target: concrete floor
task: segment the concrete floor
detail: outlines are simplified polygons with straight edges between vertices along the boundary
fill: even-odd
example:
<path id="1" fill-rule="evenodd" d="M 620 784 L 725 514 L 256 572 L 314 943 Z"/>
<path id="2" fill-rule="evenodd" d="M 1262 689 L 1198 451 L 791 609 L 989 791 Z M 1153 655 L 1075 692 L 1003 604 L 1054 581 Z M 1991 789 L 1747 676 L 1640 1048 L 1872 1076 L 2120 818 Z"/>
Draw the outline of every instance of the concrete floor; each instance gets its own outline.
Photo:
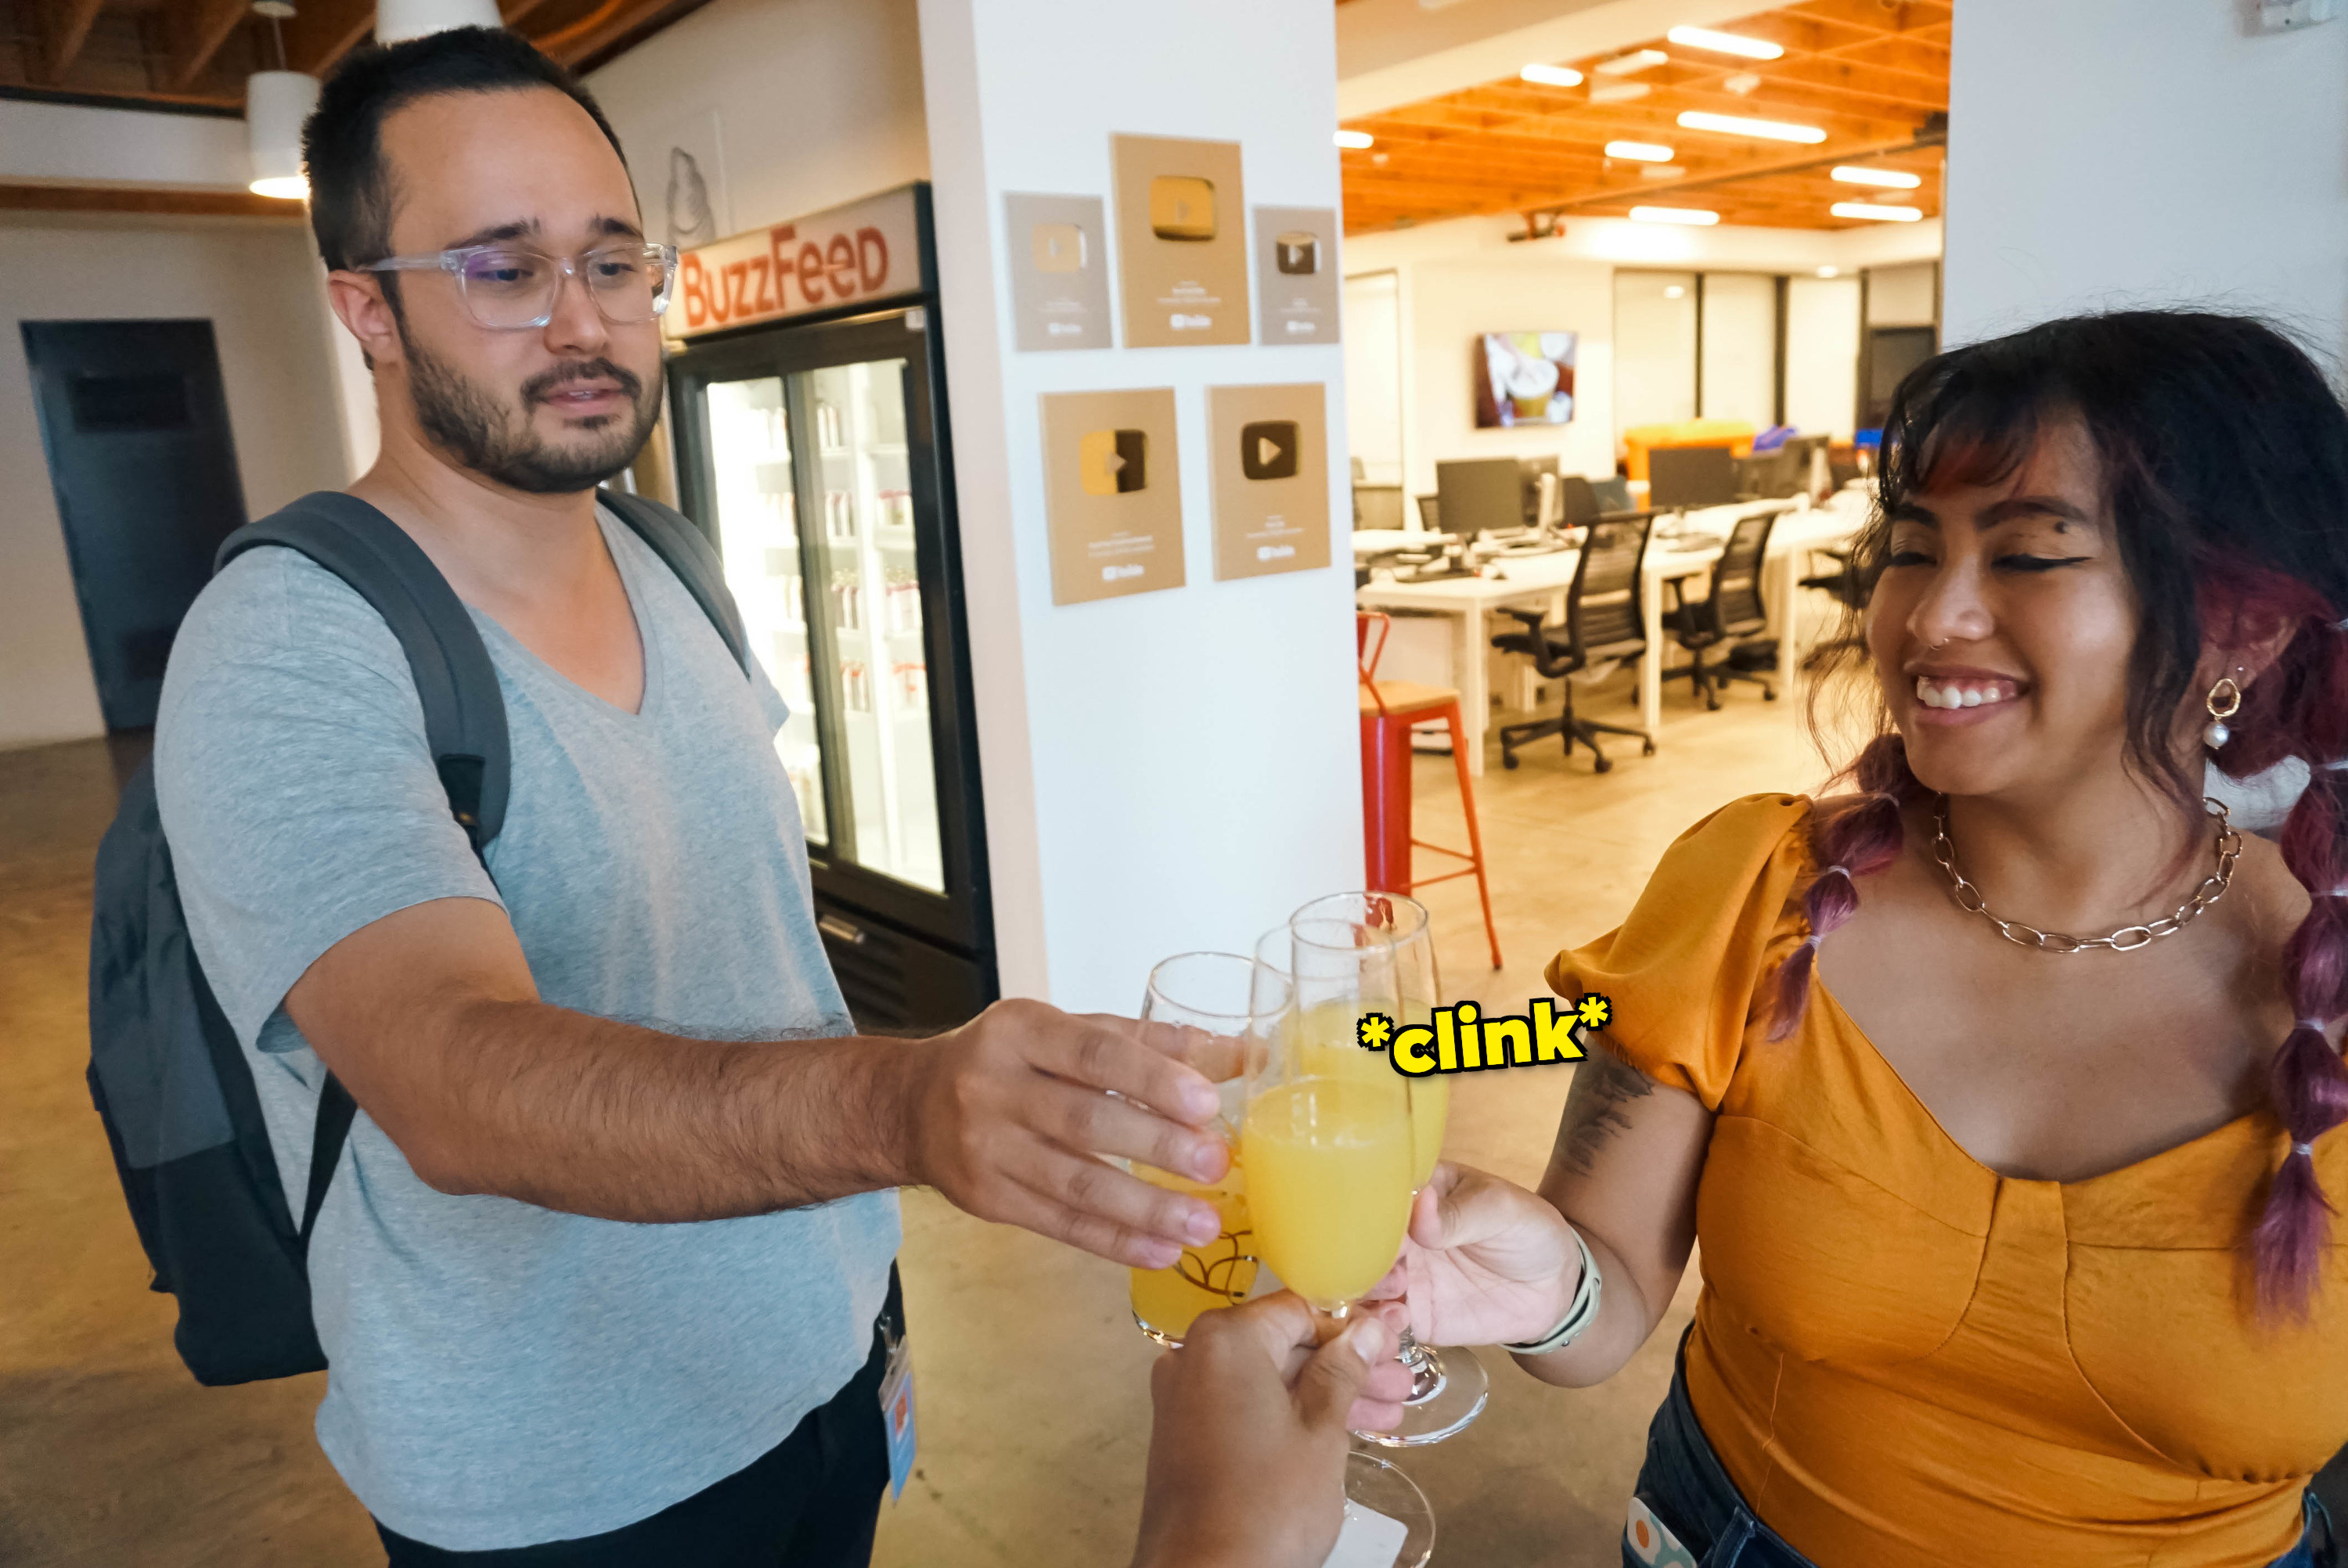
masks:
<path id="1" fill-rule="evenodd" d="M 310 1431 L 321 1378 L 204 1390 L 189 1380 L 170 1349 L 171 1302 L 142 1289 L 147 1276 L 86 1091 L 85 958 L 93 848 L 113 807 L 114 764 L 102 742 L 0 754 L 0 1034 L 8 1083 L 0 1115 L 0 1564 L 313 1566 L 382 1561 L 365 1514 L 323 1460 Z M 922 1459 L 901 1502 L 884 1508 L 875 1563 L 886 1568 L 1122 1564 L 1131 1548 L 1147 1443 L 1149 1348 L 1130 1325 L 1123 1271 L 1015 1230 L 985 1226 L 921 1192 L 906 1194 L 903 1267 L 918 1374 Z M 1517 1005 L 1544 993 L 1540 970 L 1555 948 L 1601 932 L 1625 911 L 1664 845 L 1697 817 L 1736 794 L 1808 787 L 1821 773 L 1787 704 L 1743 687 L 1710 714 L 1678 686 L 1667 693 L 1662 753 L 1650 760 L 1626 741 L 1603 778 L 1546 742 L 1513 774 L 1493 767 L 1478 791 L 1506 968 L 1487 969 L 1472 881 L 1428 888 L 1449 997 Z M 1534 1383 L 1492 1352 L 1493 1403 L 1478 1425 L 1447 1444 L 1400 1456 L 1437 1511 L 1437 1563 L 1518 1568 L 1613 1568 L 1627 1492 L 1694 1295 L 1692 1274 L 1669 1322 L 1631 1367 L 1603 1388 L 1570 1393 Z M 1529 1183 L 1540 1175 L 1570 1076 L 1569 1071 L 1465 1079 L 1456 1087 L 1448 1154 Z M 1465 843 L 1448 758 L 1417 762 L 1421 835 Z M 1628 682 L 1621 677 L 1581 698 L 1586 711 L 1629 713 Z"/>

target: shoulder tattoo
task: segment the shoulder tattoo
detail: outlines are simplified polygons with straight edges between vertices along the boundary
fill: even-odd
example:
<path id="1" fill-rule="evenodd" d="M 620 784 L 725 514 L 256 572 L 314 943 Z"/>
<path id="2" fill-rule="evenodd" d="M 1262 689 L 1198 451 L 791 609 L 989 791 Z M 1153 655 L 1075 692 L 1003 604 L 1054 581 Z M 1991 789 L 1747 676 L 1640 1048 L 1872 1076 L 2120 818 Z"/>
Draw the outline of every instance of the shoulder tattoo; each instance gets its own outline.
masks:
<path id="1" fill-rule="evenodd" d="M 1652 1093 L 1655 1085 L 1594 1040 L 1589 1056 L 1576 1070 L 1550 1160 L 1553 1167 L 1560 1164 L 1579 1176 L 1591 1174 L 1598 1153 L 1609 1141 L 1630 1126 L 1627 1105 Z"/>

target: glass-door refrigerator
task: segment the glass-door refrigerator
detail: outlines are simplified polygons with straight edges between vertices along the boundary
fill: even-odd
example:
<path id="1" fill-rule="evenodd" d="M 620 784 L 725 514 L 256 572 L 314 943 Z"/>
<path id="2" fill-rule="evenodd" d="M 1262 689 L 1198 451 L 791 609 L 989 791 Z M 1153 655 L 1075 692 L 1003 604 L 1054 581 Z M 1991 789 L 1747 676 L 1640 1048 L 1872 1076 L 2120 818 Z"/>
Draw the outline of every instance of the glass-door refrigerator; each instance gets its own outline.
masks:
<path id="1" fill-rule="evenodd" d="M 692 252 L 681 278 L 686 341 L 668 361 L 682 507 L 716 543 L 752 646 L 791 711 L 776 744 L 801 808 L 821 936 L 859 1026 L 872 1031 L 926 1030 L 966 1021 L 997 995 L 983 828 L 925 186 Z M 765 263 L 761 280 L 736 259 L 745 253 Z"/>

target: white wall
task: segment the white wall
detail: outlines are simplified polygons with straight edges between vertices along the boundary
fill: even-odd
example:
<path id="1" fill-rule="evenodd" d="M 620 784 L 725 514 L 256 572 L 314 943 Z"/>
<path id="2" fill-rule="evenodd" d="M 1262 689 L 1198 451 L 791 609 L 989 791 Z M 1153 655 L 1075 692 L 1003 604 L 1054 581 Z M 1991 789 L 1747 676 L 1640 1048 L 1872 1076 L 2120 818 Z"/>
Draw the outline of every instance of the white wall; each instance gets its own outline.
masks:
<path id="1" fill-rule="evenodd" d="M 1558 454 L 1565 470 L 1596 477 L 1614 468 L 1613 274 L 1618 268 L 1746 271 L 1812 275 L 1823 265 L 1850 273 L 1858 268 L 1930 260 L 1941 251 L 1941 224 L 1932 220 L 1832 231 L 1727 226 L 1694 229 L 1602 219 L 1567 219 L 1563 238 L 1511 243 L 1507 236 L 1522 229 L 1519 220 L 1478 217 L 1348 238 L 1344 259 L 1348 276 L 1391 269 L 1398 274 L 1403 302 L 1406 482 L 1413 494 L 1434 491 L 1436 462 L 1462 457 Z M 1468 344 L 1476 333 L 1533 328 L 1567 328 L 1580 333 L 1576 419 L 1567 426 L 1477 431 L 1468 377 Z"/>
<path id="2" fill-rule="evenodd" d="M 1697 415 L 1698 327 L 1697 273 L 1688 271 L 1620 270 L 1612 273 L 1612 405 L 1601 395 L 1591 407 L 1611 414 L 1606 423 L 1592 429 L 1606 444 L 1593 451 L 1596 466 L 1583 466 L 1580 471 L 1597 478 L 1612 471 L 1614 447 L 1622 428 L 1694 418 Z"/>
<path id="3" fill-rule="evenodd" d="M 1402 334 L 1399 280 L 1393 272 L 1357 275 L 1344 281 L 1343 325 L 1346 374 L 1347 434 L 1352 456 L 1363 464 L 1365 482 L 1381 485 L 1401 484 L 1403 469 Z"/>
<path id="4" fill-rule="evenodd" d="M 1777 306 L 1775 279 L 1764 274 L 1722 272 L 1706 276 L 1703 290 L 1701 412 L 1703 417 L 1743 420 L 1765 430 L 1775 422 L 1776 400 L 1776 346 Z"/>
<path id="5" fill-rule="evenodd" d="M 1955 9 L 1946 210 L 1950 226 L 1943 308 L 1947 341 L 1971 341 L 2074 311 L 2189 300 L 2280 315 L 2334 355 L 2348 349 L 2348 18 L 2278 36 L 2245 36 L 2239 18 L 2252 7 L 2208 0 L 1966 0 Z"/>
<path id="6" fill-rule="evenodd" d="M 629 152 L 643 206 L 653 212 L 662 201 L 666 175 L 654 151 L 679 119 L 716 108 L 731 210 L 718 215 L 727 235 L 803 215 L 927 177 L 930 172 L 915 0 L 716 0 L 630 50 L 586 78 Z"/>
<path id="7" fill-rule="evenodd" d="M 1938 318 L 1937 269 L 1930 262 L 1869 269 L 1867 311 L 1869 326 L 1934 325 Z"/>
<path id="8" fill-rule="evenodd" d="M 9 477 L 9 504 L 0 510 L 0 748 L 77 738 L 104 732 L 60 525 L 48 477 L 18 323 L 26 320 L 206 317 L 212 321 L 248 513 L 259 517 L 301 494 L 345 481 L 326 347 L 314 301 L 316 268 L 305 226 L 292 220 L 16 216 L 0 221 L 0 471 Z"/>
<path id="9" fill-rule="evenodd" d="M 1314 0 L 1191 0 L 1182 6 L 1068 6 L 1064 0 L 922 0 L 921 26 L 973 669 L 1004 989 L 1078 1007 L 1131 1009 L 1154 961 L 1187 948 L 1241 949 L 1310 896 L 1360 884 L 1363 864 L 1350 560 L 1340 534 L 1328 569 L 1219 583 L 1212 578 L 1205 389 L 1213 384 L 1320 382 L 1333 434 L 1346 421 L 1340 348 L 1220 346 L 1023 354 L 1014 352 L 1001 198 L 1006 190 L 1112 194 L 1111 133 L 1179 135 L 1241 141 L 1246 203 L 1338 207 L 1333 7 Z M 1188 586 L 1078 606 L 1051 604 L 1038 397 L 1049 391 L 1164 385 L 1176 393 Z M 1333 527 L 1345 527 L 1346 454 L 1333 437 L 1327 465 Z"/>
<path id="10" fill-rule="evenodd" d="M 1838 439 L 1849 439 L 1857 426 L 1857 368 L 1860 342 L 1860 286 L 1857 277 L 1797 277 L 1789 279 L 1787 302 L 1786 422 L 1800 431 L 1830 434 Z"/>

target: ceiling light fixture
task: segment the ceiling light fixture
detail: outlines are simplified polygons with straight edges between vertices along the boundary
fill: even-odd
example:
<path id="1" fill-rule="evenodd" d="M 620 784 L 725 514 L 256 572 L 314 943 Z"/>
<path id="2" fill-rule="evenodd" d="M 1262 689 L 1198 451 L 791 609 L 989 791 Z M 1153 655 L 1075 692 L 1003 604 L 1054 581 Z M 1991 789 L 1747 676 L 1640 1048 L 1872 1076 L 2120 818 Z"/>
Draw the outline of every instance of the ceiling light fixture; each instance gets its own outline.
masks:
<path id="1" fill-rule="evenodd" d="M 253 73 L 248 79 L 246 117 L 252 176 L 248 187 L 254 194 L 272 199 L 298 201 L 307 198 L 309 188 L 303 166 L 302 127 L 319 101 L 320 82 L 311 75 L 286 69 L 281 23 L 294 13 L 287 0 L 258 0 L 252 9 L 271 21 L 280 68 Z"/>
<path id="2" fill-rule="evenodd" d="M 1375 138 L 1369 133 L 1356 130 L 1340 129 L 1334 132 L 1334 141 L 1338 148 L 1349 149 L 1365 149 L 1374 145 Z"/>
<path id="3" fill-rule="evenodd" d="M 1520 79 L 1540 85 L 1564 87 L 1578 86 L 1584 80 L 1583 73 L 1571 67 L 1535 62 L 1527 64 L 1519 69 Z"/>
<path id="4" fill-rule="evenodd" d="M 1915 189 L 1921 185 L 1921 176 L 1910 172 L 1837 165 L 1831 171 L 1831 178 L 1839 182 L 1894 189 Z"/>
<path id="5" fill-rule="evenodd" d="M 1632 75 L 1667 62 L 1670 56 L 1663 51 L 1652 48 L 1641 48 L 1596 64 L 1591 68 L 1594 73 L 1610 77 Z"/>
<path id="6" fill-rule="evenodd" d="M 1607 158 L 1651 163 L 1669 162 L 1675 157 L 1674 149 L 1667 145 L 1628 140 L 1613 140 L 1605 144 L 1604 151 Z"/>
<path id="7" fill-rule="evenodd" d="M 1632 207 L 1629 215 L 1632 221 L 1688 226 L 1713 226 L 1720 222 L 1720 214 L 1715 210 L 1644 205 Z"/>
<path id="8" fill-rule="evenodd" d="M 1733 75 L 1724 79 L 1721 85 L 1725 91 L 1742 97 L 1748 96 L 1758 88 L 1762 82 L 1762 77 L 1756 73 L 1744 72 Z"/>
<path id="9" fill-rule="evenodd" d="M 1602 83 L 1592 83 L 1589 90 L 1589 100 L 1593 103 L 1608 104 L 1630 101 L 1647 97 L 1653 89 L 1649 84 L 1637 82 L 1612 81 Z"/>
<path id="10" fill-rule="evenodd" d="M 379 0 L 375 8 L 376 43 L 385 46 L 458 27 L 476 26 L 496 29 L 504 26 L 496 0 Z"/>
<path id="11" fill-rule="evenodd" d="M 1669 42 L 1689 47 L 1758 60 L 1770 60 L 1781 57 L 1785 52 L 1782 46 L 1764 40 L 1698 26 L 1678 26 L 1669 29 L 1665 36 Z"/>
<path id="12" fill-rule="evenodd" d="M 1911 222 L 1920 220 L 1923 215 L 1918 208 L 1905 206 L 1876 204 L 1854 201 L 1833 203 L 1829 210 L 1834 216 L 1849 219 L 1883 221 Z"/>
<path id="13" fill-rule="evenodd" d="M 1816 268 L 1816 275 L 1821 279 L 1833 279 L 1838 277 L 1840 270 L 1837 267 L 1830 265 L 1823 265 Z"/>
<path id="14" fill-rule="evenodd" d="M 1828 133 L 1823 128 L 1801 124 L 1712 113 L 1707 111 L 1689 110 L 1679 113 L 1676 122 L 1682 128 L 1749 138 L 1809 144 L 1824 141 Z"/>

